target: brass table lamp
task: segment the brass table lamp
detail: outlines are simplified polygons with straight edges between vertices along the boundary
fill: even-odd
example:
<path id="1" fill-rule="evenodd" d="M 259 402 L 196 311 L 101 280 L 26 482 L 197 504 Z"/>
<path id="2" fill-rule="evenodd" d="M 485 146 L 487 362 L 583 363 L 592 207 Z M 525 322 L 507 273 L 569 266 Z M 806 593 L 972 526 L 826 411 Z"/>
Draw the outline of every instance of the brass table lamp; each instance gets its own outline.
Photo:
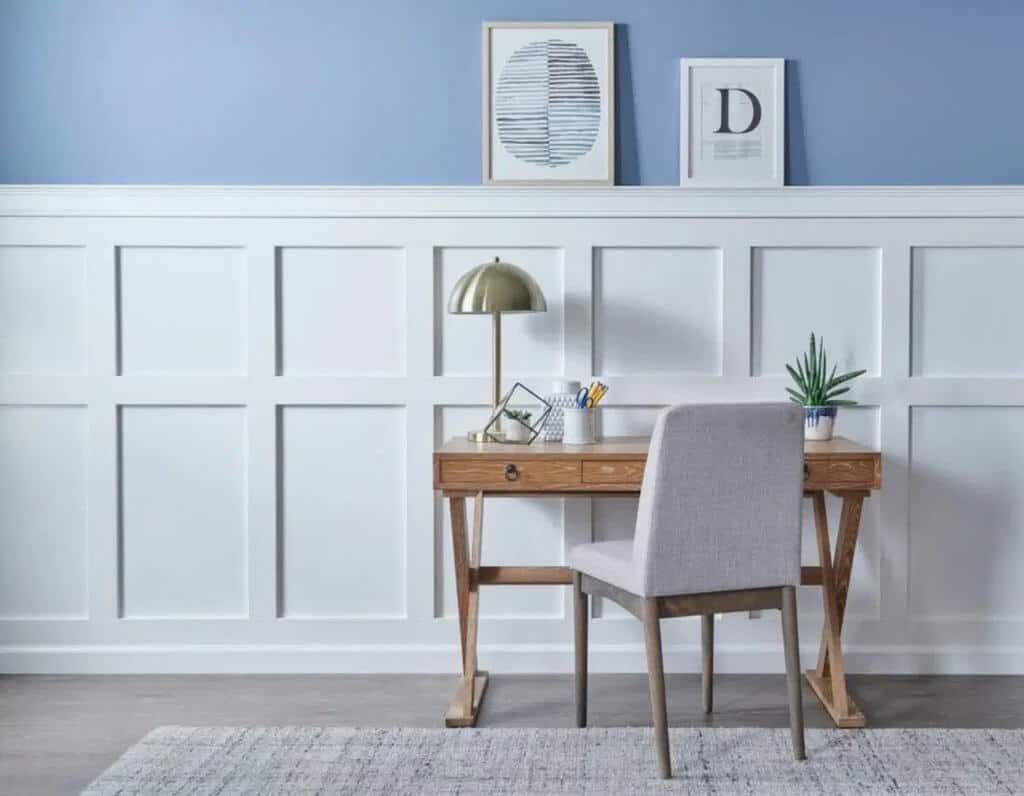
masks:
<path id="1" fill-rule="evenodd" d="M 543 312 L 547 310 L 546 301 L 540 288 L 532 277 L 518 266 L 502 262 L 498 256 L 494 261 L 476 266 L 461 277 L 453 288 L 448 304 L 448 312 L 452 314 L 490 314 L 492 318 L 492 406 L 496 408 L 502 399 L 501 388 L 501 313 Z M 469 433 L 470 440 L 482 441 L 486 439 L 483 430 Z"/>

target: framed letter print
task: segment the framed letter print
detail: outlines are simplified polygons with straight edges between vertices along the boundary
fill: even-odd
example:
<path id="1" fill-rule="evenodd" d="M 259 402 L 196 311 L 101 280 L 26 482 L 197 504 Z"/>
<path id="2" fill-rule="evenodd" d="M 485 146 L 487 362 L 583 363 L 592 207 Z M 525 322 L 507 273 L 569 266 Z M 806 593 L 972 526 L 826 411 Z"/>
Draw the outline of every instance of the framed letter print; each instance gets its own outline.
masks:
<path id="1" fill-rule="evenodd" d="M 607 22 L 485 22 L 483 26 L 482 77 L 483 98 L 482 139 L 483 182 L 489 184 L 614 184 L 614 24 Z"/>
<path id="2" fill-rule="evenodd" d="M 729 187 L 783 186 L 784 182 L 785 59 L 683 59 L 681 67 L 680 184 L 684 186 Z"/>

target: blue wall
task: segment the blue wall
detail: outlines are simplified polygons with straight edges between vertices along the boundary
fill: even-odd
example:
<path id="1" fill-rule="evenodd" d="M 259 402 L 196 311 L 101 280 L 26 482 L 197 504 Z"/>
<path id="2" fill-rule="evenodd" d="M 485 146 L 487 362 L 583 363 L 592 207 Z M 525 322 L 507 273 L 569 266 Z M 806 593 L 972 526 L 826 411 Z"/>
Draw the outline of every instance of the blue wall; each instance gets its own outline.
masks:
<path id="1" fill-rule="evenodd" d="M 605 19 L 617 22 L 619 183 L 678 184 L 678 59 L 682 56 L 782 56 L 788 58 L 789 183 L 794 184 L 1024 183 L 1024 108 L 1020 88 L 1024 3 L 1009 0 L 587 0 L 50 0 L 0 0 L 0 183 L 478 184 L 480 180 L 480 21 L 487 19 Z"/>

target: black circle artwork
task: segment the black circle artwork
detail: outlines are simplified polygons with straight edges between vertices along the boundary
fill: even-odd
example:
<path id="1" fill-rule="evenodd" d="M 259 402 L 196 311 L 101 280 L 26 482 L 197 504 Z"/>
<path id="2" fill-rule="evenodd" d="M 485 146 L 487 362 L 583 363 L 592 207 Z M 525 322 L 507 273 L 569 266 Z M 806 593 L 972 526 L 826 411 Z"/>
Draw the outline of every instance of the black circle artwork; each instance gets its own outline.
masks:
<path id="1" fill-rule="evenodd" d="M 538 166 L 555 168 L 567 165 L 589 152 L 597 139 L 602 112 L 600 90 L 596 71 L 586 52 L 578 45 L 558 39 L 530 42 L 514 52 L 502 68 L 495 91 L 495 113 L 499 140 L 507 151 L 516 158 Z"/>

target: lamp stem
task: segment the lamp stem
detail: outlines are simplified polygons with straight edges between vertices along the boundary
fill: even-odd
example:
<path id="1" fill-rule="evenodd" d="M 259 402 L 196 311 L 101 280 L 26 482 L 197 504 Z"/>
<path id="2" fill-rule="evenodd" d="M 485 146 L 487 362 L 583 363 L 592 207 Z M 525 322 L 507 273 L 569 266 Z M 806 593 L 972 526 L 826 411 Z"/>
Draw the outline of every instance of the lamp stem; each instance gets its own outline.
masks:
<path id="1" fill-rule="evenodd" d="M 494 312 L 492 315 L 493 322 L 492 327 L 492 387 L 493 391 L 492 402 L 493 407 L 497 407 L 501 399 L 501 317 L 499 312 Z"/>

